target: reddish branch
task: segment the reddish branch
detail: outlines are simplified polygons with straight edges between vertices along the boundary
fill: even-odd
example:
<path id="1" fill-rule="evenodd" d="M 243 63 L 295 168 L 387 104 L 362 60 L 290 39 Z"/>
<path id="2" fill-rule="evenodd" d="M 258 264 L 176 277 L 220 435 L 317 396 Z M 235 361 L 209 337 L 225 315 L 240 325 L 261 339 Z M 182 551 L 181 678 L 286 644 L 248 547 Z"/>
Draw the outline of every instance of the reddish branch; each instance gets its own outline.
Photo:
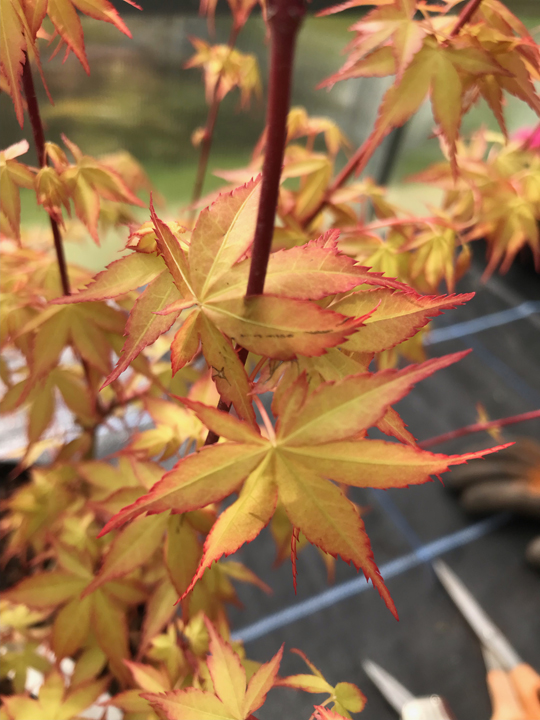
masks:
<path id="1" fill-rule="evenodd" d="M 44 130 L 36 95 L 30 63 L 27 55 L 25 53 L 25 61 L 23 69 L 22 83 L 33 135 L 38 162 L 41 168 L 48 164 L 45 148 L 45 141 Z M 71 293 L 66 260 L 59 226 L 55 219 L 49 215 L 50 224 L 53 236 L 56 255 L 61 281 L 62 290 L 64 295 L 70 295 Z M 80 358 L 87 384 L 95 404 L 96 409 L 100 416 L 104 417 L 104 412 L 94 388 L 95 384 L 92 379 L 90 366 L 84 358 Z M 92 443 L 93 445 L 95 427 L 92 433 Z"/>
<path id="2" fill-rule="evenodd" d="M 304 0 L 268 0 L 268 20 L 271 36 L 271 56 L 267 118 L 266 151 L 264 160 L 260 201 L 247 290 L 247 295 L 255 295 L 263 292 L 269 256 L 271 248 L 287 132 L 287 121 L 290 105 L 290 99 L 295 43 L 305 10 Z"/>
<path id="3" fill-rule="evenodd" d="M 35 90 L 30 63 L 26 55 L 23 69 L 22 80 L 23 88 L 28 110 L 39 165 L 44 168 L 47 164 L 47 158 L 45 150 L 45 137 Z M 64 296 L 71 294 L 66 260 L 59 227 L 57 222 L 49 215 L 54 244 L 61 281 L 62 288 Z"/>
<path id="4" fill-rule="evenodd" d="M 336 177 L 327 190 L 319 204 L 314 209 L 310 215 L 303 221 L 307 228 L 316 217 L 325 207 L 329 201 L 333 193 L 341 187 L 345 183 L 358 167 L 365 153 L 365 142 L 353 155 Z"/>
<path id="5" fill-rule="evenodd" d="M 482 0 L 470 0 L 466 6 L 462 10 L 455 25 L 450 34 L 450 37 L 455 37 L 466 23 L 470 21 L 471 17 L 481 4 Z"/>
<path id="6" fill-rule="evenodd" d="M 320 202 L 303 222 L 305 227 L 308 227 L 321 211 L 325 208 L 334 192 L 338 190 L 349 178 L 355 171 L 359 173 L 364 169 L 377 147 L 372 143 L 368 149 L 369 137 L 364 144 L 358 148 L 345 165 L 328 188 Z"/>
<path id="7" fill-rule="evenodd" d="M 431 447 L 463 436 L 477 432 L 484 431 L 518 423 L 533 419 L 540 418 L 540 409 L 497 420 L 475 423 L 453 431 L 434 437 L 425 440 L 418 443 L 420 447 L 425 448 Z"/>
<path id="8" fill-rule="evenodd" d="M 287 120 L 289 111 L 295 44 L 305 10 L 304 0 L 269 0 L 267 9 L 271 40 L 270 72 L 267 117 L 266 150 L 262 174 L 261 193 L 246 296 L 263 294 L 264 285 L 272 241 L 287 131 Z M 204 445 L 214 444 L 220 438 L 210 430 Z M 241 347 L 238 354 L 241 361 L 244 365 L 249 351 Z M 220 399 L 217 409 L 228 412 L 231 407 Z"/>
<path id="9" fill-rule="evenodd" d="M 200 152 L 196 178 L 192 195 L 192 205 L 195 206 L 201 196 L 207 169 L 213 138 L 217 118 L 221 102 L 220 93 L 225 66 L 227 60 L 225 60 L 222 69 L 217 78 L 201 144 L 201 152 Z M 228 44 L 230 54 L 235 46 L 238 35 L 241 28 L 235 23 L 232 28 Z"/>

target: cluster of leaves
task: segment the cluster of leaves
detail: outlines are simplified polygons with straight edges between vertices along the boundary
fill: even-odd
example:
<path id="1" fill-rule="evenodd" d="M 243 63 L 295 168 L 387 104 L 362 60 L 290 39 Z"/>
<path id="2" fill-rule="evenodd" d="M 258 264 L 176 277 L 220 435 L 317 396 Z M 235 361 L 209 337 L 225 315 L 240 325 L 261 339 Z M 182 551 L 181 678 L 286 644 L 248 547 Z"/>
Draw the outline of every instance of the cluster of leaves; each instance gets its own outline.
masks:
<path id="1" fill-rule="evenodd" d="M 384 96 L 373 131 L 354 157 L 353 169 L 358 173 L 364 168 L 383 138 L 393 129 L 406 123 L 429 95 L 438 136 L 449 164 L 443 169 L 439 166 L 420 176 L 423 180 L 439 182 L 452 191 L 440 212 L 426 222 L 394 223 L 383 246 L 377 237 L 364 238 L 366 227 L 355 233 L 353 249 L 360 252 L 358 257 L 415 286 L 422 292 L 432 292 L 443 277 L 451 291 L 455 280 L 467 269 L 469 259 L 468 240 L 486 238 L 489 248 L 488 275 L 501 264 L 503 272 L 508 269 L 519 249 L 528 242 L 538 263 L 537 204 L 534 145 L 525 141 L 518 146 L 512 142 L 505 148 L 508 137 L 504 114 L 505 92 L 525 101 L 536 114 L 540 114 L 540 101 L 534 83 L 540 79 L 540 48 L 527 29 L 500 0 L 481 0 L 464 24 L 451 13 L 457 2 L 452 0 L 430 5 L 409 0 L 350 0 L 322 13 L 326 15 L 353 7 L 377 5 L 351 28 L 355 35 L 348 47 L 349 56 L 342 68 L 320 85 L 325 87 L 350 78 L 395 76 L 395 80 Z M 484 166 L 485 144 L 477 139 L 468 151 L 459 137 L 462 116 L 481 98 L 485 99 L 502 130 L 501 153 L 493 152 Z M 373 204 L 379 220 L 396 217 L 395 210 Z M 324 194 L 326 205 L 331 203 L 334 187 L 340 194 L 343 188 L 334 184 Z M 494 170 L 498 180 L 489 176 Z"/>
<path id="2" fill-rule="evenodd" d="M 262 90 L 257 61 L 254 55 L 242 53 L 237 50 L 226 45 L 213 45 L 199 38 L 193 38 L 192 41 L 197 53 L 186 63 L 185 68 L 201 67 L 204 71 L 205 88 L 207 101 L 211 102 L 215 94 L 220 102 L 233 88 L 239 88 L 241 92 L 241 103 L 243 107 L 247 106 L 253 93 L 260 98 Z"/>
<path id="3" fill-rule="evenodd" d="M 278 678 L 281 651 L 263 666 L 246 658 L 241 643 L 231 643 L 226 605 L 238 602 L 233 580 L 270 589 L 242 563 L 225 559 L 270 524 L 279 560 L 291 557 L 295 585 L 297 551 L 314 544 L 331 573 L 337 557 L 364 571 L 394 614 L 398 614 L 376 565 L 358 505 L 347 495 L 354 487 L 408 487 L 483 453 L 449 456 L 422 451 L 394 406 L 417 382 L 461 359 L 464 353 L 425 360 L 420 337 L 432 318 L 471 299 L 454 293 L 454 282 L 468 265 L 468 242 L 482 232 L 511 257 L 518 242 L 531 241 L 525 214 L 538 212 L 536 160 L 528 147 L 504 146 L 496 159 L 458 141 L 459 117 L 477 93 L 489 94 L 495 113 L 501 86 L 533 104 L 537 50 L 516 19 L 500 3 L 490 0 L 456 33 L 451 1 L 436 9 L 422 3 L 385 0 L 359 23 L 351 61 L 332 81 L 363 74 L 397 74 L 362 158 L 392 129 L 415 111 L 430 87 L 448 163 L 429 172 L 449 190 L 443 210 L 428 218 L 404 217 L 369 179 L 344 185 L 346 174 L 333 175 L 347 141 L 335 123 L 295 107 L 290 113 L 273 240 L 263 294 L 246 297 L 262 190 L 260 175 L 269 140 L 264 132 L 248 168 L 221 173 L 228 186 L 204 201 L 198 214 L 163 221 L 150 201 L 150 218 L 141 224 L 129 210 L 149 184 L 136 162 L 123 154 L 93 159 L 64 137 L 72 162 L 58 144 L 45 143 L 39 169 L 24 164 L 25 140 L 0 155 L 2 281 L 0 322 L 2 413 L 24 413 L 28 443 L 19 454 L 19 468 L 29 467 L 47 451 L 49 463 L 31 468 L 28 478 L 4 504 L 2 562 L 18 563 L 27 576 L 4 594 L 4 674 L 14 693 L 3 698 L 0 720 L 75 719 L 97 699 L 123 710 L 125 719 L 212 717 L 251 720 L 273 686 L 286 686 L 329 697 L 313 711 L 318 720 L 346 719 L 364 707 L 362 692 L 347 682 L 332 686 L 302 654 L 312 673 Z M 60 42 L 88 68 L 78 10 L 128 31 L 108 0 L 5 0 L 2 88 L 9 90 L 21 125 L 25 113 L 20 81 L 33 59 L 40 69 L 37 38 L 51 39 L 41 25 L 48 14 Z M 97 243 L 104 225 L 130 225 L 125 253 L 94 277 L 83 268 L 65 264 L 57 245 L 21 230 L 19 188 L 31 189 L 50 217 L 56 240 L 77 238 L 82 225 Z M 227 48 L 196 40 L 197 55 L 189 63 L 204 70 L 212 129 L 219 100 L 237 86 L 245 99 L 259 84 L 256 64 L 234 48 L 236 38 L 256 3 L 252 0 L 230 0 L 234 31 Z M 441 83 L 454 76 L 458 120 L 441 119 Z M 124 446 L 98 460 L 104 437 L 120 429 L 128 434 Z M 513 220 L 495 213 L 509 194 L 529 207 Z M 47 676 L 38 693 L 25 692 L 28 667 Z M 417 363 L 394 370 L 398 353 Z M 201 8 L 212 16 L 216 0 L 205 0 Z M 368 436 L 373 427 L 388 437 L 386 441 Z M 367 222 L 367 209 L 375 210 L 376 220 Z M 444 278 L 449 295 L 439 292 Z"/>
<path id="4" fill-rule="evenodd" d="M 482 238 L 487 241 L 489 261 L 485 273 L 490 274 L 500 265 L 503 272 L 509 269 L 517 254 L 528 246 L 533 256 L 536 267 L 540 273 L 540 238 L 538 228 L 540 220 L 540 156 L 535 131 L 528 130 L 507 142 L 502 135 L 480 131 L 476 133 L 469 143 L 459 142 L 457 160 L 459 175 L 456 183 L 447 162 L 435 165 L 417 176 L 417 180 L 441 186 L 445 191 L 444 210 L 455 224 L 461 224 L 463 238 L 467 241 Z"/>
<path id="5" fill-rule="evenodd" d="M 346 8 L 369 5 L 378 6 L 352 27 L 356 38 L 350 43 L 348 60 L 338 72 L 322 84 L 327 85 L 350 78 L 395 76 L 395 80 L 383 99 L 376 125 L 364 148 L 367 155 L 392 128 L 402 125 L 417 111 L 429 93 L 434 119 L 447 147 L 450 160 L 455 169 L 456 145 L 462 116 L 479 97 L 483 97 L 491 108 L 505 136 L 506 130 L 503 109 L 503 90 L 525 101 L 536 113 L 540 113 L 540 102 L 532 82 L 540 78 L 540 50 L 527 29 L 500 0 L 483 0 L 466 23 L 461 25 L 449 12 L 459 3 L 455 0 L 430 5 L 412 0 L 352 0 L 336 7 L 333 11 L 341 11 Z M 332 9 L 321 14 L 331 14 Z"/>
<path id="6" fill-rule="evenodd" d="M 76 144 L 63 137 L 64 142 L 75 160 L 71 163 L 63 149 L 55 143 L 45 143 L 45 152 L 52 165 L 45 165 L 39 169 L 29 167 L 16 159 L 28 151 L 29 145 L 25 139 L 0 153 L 0 181 L 2 185 L 2 209 L 0 213 L 0 226 L 4 237 L 20 240 L 20 187 L 35 191 L 37 201 L 59 225 L 64 226 L 63 209 L 71 216 L 71 204 L 76 216 L 86 227 L 93 240 L 99 245 L 98 222 L 100 218 L 113 224 L 133 218 L 127 211 L 126 205 L 145 206 L 135 193 L 149 183 L 142 170 L 133 158 L 118 156 L 105 158 L 101 161 L 84 154 Z"/>

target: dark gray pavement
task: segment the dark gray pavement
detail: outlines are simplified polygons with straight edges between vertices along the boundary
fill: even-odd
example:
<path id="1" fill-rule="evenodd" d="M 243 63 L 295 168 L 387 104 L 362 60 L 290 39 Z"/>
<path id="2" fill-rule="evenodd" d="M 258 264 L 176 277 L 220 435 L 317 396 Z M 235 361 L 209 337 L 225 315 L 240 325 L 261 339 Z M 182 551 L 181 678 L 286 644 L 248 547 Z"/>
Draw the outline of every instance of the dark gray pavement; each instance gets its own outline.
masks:
<path id="1" fill-rule="evenodd" d="M 290 563 L 273 570 L 274 546 L 268 531 L 241 552 L 241 559 L 275 589 L 271 598 L 248 586 L 238 589 L 246 609 L 233 612 L 233 627 L 239 637 L 245 636 L 248 656 L 265 662 L 284 642 L 287 649 L 300 647 L 333 683 L 346 680 L 358 684 L 369 700 L 361 720 L 390 720 L 396 717 L 364 674 L 360 662 L 368 657 L 388 669 L 414 693 L 445 695 L 458 720 L 480 720 L 491 717 L 480 645 L 436 580 L 425 556 L 441 555 L 468 586 L 527 662 L 540 669 L 540 574 L 524 565 L 525 544 L 540 531 L 539 522 L 509 517 L 486 519 L 467 516 L 439 481 L 418 487 L 387 492 L 355 489 L 352 498 L 370 509 L 364 517 L 375 555 L 399 611 L 400 621 L 396 622 L 375 591 L 340 560 L 336 566 L 336 581 L 330 594 L 323 563 L 314 548 L 307 549 L 299 556 L 298 596 L 293 592 Z M 473 301 L 436 319 L 435 328 L 471 329 L 458 324 L 521 306 L 528 316 L 457 338 L 436 342 L 427 349 L 432 357 L 472 346 L 473 352 L 458 364 L 419 384 L 397 407 L 413 433 L 421 440 L 476 421 L 476 403 L 481 401 L 492 419 L 538 409 L 540 404 L 540 277 L 524 268 L 514 268 L 505 278 L 495 277 L 483 285 L 480 281 L 482 264 L 479 260 L 457 290 L 477 292 Z M 257 713 L 261 720 L 308 718 L 313 702 L 324 698 L 277 688 L 271 692 L 266 707 Z M 509 440 L 521 435 L 540 438 L 540 420 L 510 427 L 503 435 Z M 281 673 L 285 674 L 306 671 L 301 660 L 286 651 Z M 458 452 L 471 443 L 471 437 L 435 448 L 445 452 Z M 479 444 L 491 441 L 482 433 L 475 438 Z M 339 599 L 346 591 L 351 580 L 353 595 Z"/>

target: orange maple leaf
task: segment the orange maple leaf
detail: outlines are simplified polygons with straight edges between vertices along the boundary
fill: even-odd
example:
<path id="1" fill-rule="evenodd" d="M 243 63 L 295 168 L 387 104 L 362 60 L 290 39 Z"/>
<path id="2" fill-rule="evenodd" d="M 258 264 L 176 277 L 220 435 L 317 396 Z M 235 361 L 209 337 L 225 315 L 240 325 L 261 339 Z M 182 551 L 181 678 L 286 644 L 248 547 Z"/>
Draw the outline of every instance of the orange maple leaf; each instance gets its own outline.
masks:
<path id="1" fill-rule="evenodd" d="M 361 487 L 402 487 L 427 481 L 430 475 L 445 472 L 451 464 L 460 464 L 486 452 L 454 456 L 430 454 L 411 445 L 357 438 L 362 431 L 380 421 L 390 406 L 404 396 L 416 382 L 462 358 L 467 353 L 457 353 L 397 371 L 388 370 L 350 376 L 339 382 L 324 383 L 310 393 L 306 376 L 302 375 L 281 394 L 275 395 L 272 410 L 277 419 L 275 432 L 268 422 L 267 438 L 246 423 L 210 407 L 185 399 L 184 403 L 193 410 L 207 427 L 229 442 L 208 447 L 183 459 L 145 495 L 113 517 L 102 531 L 101 535 L 146 512 L 152 514 L 172 509 L 177 513 L 191 511 L 220 500 L 239 490 L 238 500 L 220 515 L 207 538 L 199 567 L 184 595 L 188 593 L 207 568 L 222 556 L 232 554 L 243 544 L 254 539 L 272 518 L 279 498 L 293 526 L 299 529 L 309 541 L 333 556 L 339 556 L 359 569 L 371 580 L 393 613 L 397 615 L 393 602 L 374 562 L 370 543 L 356 507 L 329 478 L 343 484 Z"/>
<path id="2" fill-rule="evenodd" d="M 194 687 L 162 693 L 144 693 L 140 696 L 147 700 L 153 708 L 169 720 L 185 720 L 196 717 L 213 717 L 225 720 L 247 720 L 264 702 L 267 694 L 274 684 L 281 660 L 283 648 L 267 663 L 260 666 L 247 684 L 246 673 L 239 656 L 233 649 L 218 633 L 212 624 L 205 617 L 205 622 L 210 636 L 208 668 L 213 684 L 213 692 L 202 690 Z"/>

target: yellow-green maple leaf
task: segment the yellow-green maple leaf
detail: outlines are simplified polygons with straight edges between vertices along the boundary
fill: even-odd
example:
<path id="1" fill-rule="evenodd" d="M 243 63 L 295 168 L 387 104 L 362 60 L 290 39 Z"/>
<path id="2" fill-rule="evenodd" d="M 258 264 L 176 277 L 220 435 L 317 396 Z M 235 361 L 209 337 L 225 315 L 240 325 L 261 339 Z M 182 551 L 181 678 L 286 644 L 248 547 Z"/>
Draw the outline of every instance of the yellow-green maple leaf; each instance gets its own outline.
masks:
<path id="1" fill-rule="evenodd" d="M 303 374 L 285 392 L 275 396 L 272 410 L 277 419 L 275 434 L 270 426 L 266 438 L 246 423 L 217 410 L 188 400 L 183 401 L 195 411 L 205 425 L 228 442 L 206 448 L 185 458 L 144 496 L 118 513 L 105 527 L 102 534 L 144 513 L 187 512 L 221 500 L 238 490 L 239 498 L 221 514 L 206 540 L 199 568 L 185 594 L 190 591 L 205 569 L 222 556 L 236 551 L 243 543 L 253 540 L 272 518 L 279 497 L 293 526 L 301 530 L 308 540 L 326 552 L 352 563 L 369 577 L 394 613 L 395 608 L 374 561 L 369 541 L 356 508 L 330 479 L 352 486 L 398 487 L 426 482 L 431 474 L 438 474 L 477 455 L 448 456 L 426 453 L 413 446 L 358 438 L 360 433 L 380 420 L 391 405 L 405 395 L 414 383 L 463 357 L 462 353 L 437 359 L 396 372 L 390 370 L 347 377 L 340 382 L 323 384 L 311 392 Z"/>

